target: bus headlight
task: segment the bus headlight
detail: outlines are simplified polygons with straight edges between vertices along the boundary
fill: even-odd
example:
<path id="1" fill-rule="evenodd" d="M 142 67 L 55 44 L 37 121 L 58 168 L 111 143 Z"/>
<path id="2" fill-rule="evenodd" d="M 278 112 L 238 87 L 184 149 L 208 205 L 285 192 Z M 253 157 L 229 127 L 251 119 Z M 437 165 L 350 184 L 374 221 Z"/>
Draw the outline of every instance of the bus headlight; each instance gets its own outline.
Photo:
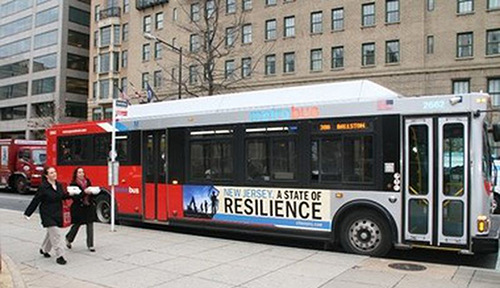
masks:
<path id="1" fill-rule="evenodd" d="M 482 233 L 488 231 L 489 229 L 490 220 L 485 216 L 483 215 L 481 215 L 477 217 L 477 226 L 478 232 Z"/>

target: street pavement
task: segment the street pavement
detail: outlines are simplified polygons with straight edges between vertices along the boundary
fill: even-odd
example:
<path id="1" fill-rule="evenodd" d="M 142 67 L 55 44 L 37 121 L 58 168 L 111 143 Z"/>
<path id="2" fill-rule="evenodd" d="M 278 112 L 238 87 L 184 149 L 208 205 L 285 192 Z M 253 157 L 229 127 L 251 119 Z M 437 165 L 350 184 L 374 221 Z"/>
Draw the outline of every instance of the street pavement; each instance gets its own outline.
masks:
<path id="1" fill-rule="evenodd" d="M 462 266 L 417 262 L 412 263 L 425 266 L 425 271 L 403 271 L 390 268 L 389 264 L 408 262 L 404 260 L 373 258 L 334 252 L 239 241 L 126 226 L 117 226 L 117 232 L 109 232 L 109 225 L 95 224 L 97 253 L 90 253 L 85 246 L 85 229 L 81 230 L 71 250 L 67 250 L 66 258 L 68 262 L 66 266 L 56 265 L 54 257 L 45 259 L 38 252 L 44 233 L 36 213 L 29 222 L 24 219 L 21 212 L 0 209 L 0 239 L 1 251 L 12 259 L 27 287 L 184 287 L 207 287 L 270 288 L 280 287 L 295 288 L 319 287 L 323 288 L 344 287 L 500 287 L 500 272 L 492 270 Z"/>

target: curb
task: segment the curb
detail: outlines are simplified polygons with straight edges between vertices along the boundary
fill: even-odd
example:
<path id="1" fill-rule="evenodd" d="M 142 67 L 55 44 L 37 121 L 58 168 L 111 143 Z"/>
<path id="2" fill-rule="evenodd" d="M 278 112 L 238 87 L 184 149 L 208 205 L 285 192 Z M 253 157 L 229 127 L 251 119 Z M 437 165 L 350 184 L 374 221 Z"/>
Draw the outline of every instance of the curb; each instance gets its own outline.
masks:
<path id="1" fill-rule="evenodd" d="M 15 264 L 9 256 L 4 253 L 0 256 L 6 265 L 7 266 L 3 268 L 7 268 L 8 272 L 10 272 L 10 275 L 13 283 L 13 287 L 16 288 L 25 288 L 27 287 L 16 264 Z"/>

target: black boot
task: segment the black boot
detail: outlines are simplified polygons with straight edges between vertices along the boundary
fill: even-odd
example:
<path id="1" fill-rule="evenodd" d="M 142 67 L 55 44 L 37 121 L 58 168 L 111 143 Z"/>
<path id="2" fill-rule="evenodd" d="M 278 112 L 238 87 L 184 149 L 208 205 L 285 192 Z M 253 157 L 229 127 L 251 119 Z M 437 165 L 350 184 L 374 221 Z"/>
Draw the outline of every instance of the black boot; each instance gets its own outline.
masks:
<path id="1" fill-rule="evenodd" d="M 49 253 L 45 252 L 41 249 L 39 250 L 40 254 L 41 254 L 46 258 L 50 258 L 51 256 Z"/>
<path id="2" fill-rule="evenodd" d="M 56 262 L 61 265 L 64 265 L 68 262 L 63 258 L 65 257 L 61 256 L 60 257 L 56 259 Z"/>

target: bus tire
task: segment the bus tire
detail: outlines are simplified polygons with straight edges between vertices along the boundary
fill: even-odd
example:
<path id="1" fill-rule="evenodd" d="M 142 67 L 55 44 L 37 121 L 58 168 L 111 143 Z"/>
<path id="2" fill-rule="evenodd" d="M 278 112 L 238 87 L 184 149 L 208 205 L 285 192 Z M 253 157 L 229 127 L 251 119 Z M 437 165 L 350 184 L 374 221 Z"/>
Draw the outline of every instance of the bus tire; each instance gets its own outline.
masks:
<path id="1" fill-rule="evenodd" d="M 110 198 L 107 194 L 103 193 L 102 193 L 97 196 L 95 201 L 96 203 L 96 216 L 98 221 L 102 223 L 110 223 L 111 221 L 111 211 Z"/>
<path id="2" fill-rule="evenodd" d="M 341 224 L 339 237 L 341 245 L 347 252 L 356 254 L 372 256 L 382 256 L 388 253 L 392 247 L 391 234 L 390 227 L 387 221 L 378 213 L 372 210 L 366 209 L 359 209 L 347 215 L 344 219 Z"/>
<path id="3" fill-rule="evenodd" d="M 28 191 L 28 187 L 27 180 L 22 176 L 18 176 L 15 178 L 14 185 L 14 189 L 20 194 L 26 194 Z"/>

